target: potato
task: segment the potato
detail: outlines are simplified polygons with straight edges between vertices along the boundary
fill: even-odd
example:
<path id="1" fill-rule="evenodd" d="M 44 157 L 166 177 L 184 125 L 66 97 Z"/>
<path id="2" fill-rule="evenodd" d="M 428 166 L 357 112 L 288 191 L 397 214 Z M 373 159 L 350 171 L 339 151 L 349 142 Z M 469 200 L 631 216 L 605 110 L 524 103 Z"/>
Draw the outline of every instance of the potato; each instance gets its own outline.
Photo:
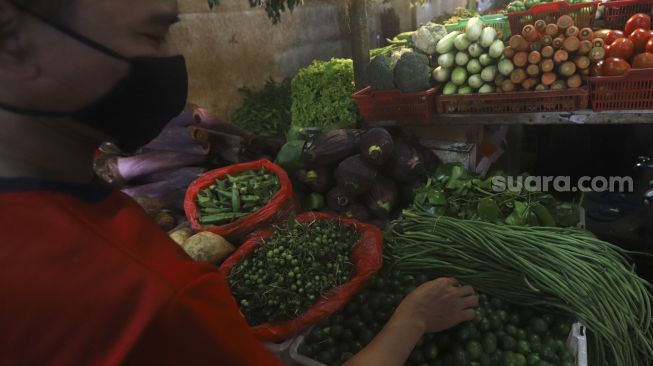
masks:
<path id="1" fill-rule="evenodd" d="M 177 243 L 178 245 L 182 246 L 184 242 L 194 234 L 194 232 L 191 228 L 187 227 L 186 228 L 182 228 L 175 231 L 170 234 L 171 239 Z"/>
<path id="2" fill-rule="evenodd" d="M 237 249 L 234 246 L 221 236 L 210 232 L 202 232 L 189 237 L 182 245 L 182 247 L 187 254 L 194 260 L 198 262 L 213 263 L 218 263 L 222 261 Z"/>

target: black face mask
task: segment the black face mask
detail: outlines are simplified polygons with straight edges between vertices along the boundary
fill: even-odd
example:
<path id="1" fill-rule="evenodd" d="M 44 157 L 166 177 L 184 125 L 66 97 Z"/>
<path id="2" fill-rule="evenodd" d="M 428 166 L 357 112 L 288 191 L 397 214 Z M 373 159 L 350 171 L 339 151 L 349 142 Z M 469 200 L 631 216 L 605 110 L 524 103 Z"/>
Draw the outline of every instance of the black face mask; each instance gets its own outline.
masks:
<path id="1" fill-rule="evenodd" d="M 188 78 L 185 60 L 181 55 L 169 57 L 148 57 L 128 58 L 72 30 L 46 18 L 18 4 L 13 5 L 83 44 L 116 59 L 122 60 L 130 64 L 129 73 L 112 88 L 108 93 L 80 111 L 68 113 L 34 110 L 6 105 L 0 102 L 0 108 L 19 114 L 41 117 L 70 117 L 114 138 L 119 146 L 126 151 L 131 152 L 153 140 L 162 130 L 169 121 L 181 113 L 186 103 L 188 91 Z"/>

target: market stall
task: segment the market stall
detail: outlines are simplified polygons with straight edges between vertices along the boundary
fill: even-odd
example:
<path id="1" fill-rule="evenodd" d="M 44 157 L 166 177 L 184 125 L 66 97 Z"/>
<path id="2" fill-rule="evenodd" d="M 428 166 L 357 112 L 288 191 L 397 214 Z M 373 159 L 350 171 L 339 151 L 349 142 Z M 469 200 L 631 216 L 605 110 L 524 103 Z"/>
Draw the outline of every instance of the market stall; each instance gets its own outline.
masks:
<path id="1" fill-rule="evenodd" d="M 405 295 L 435 277 L 454 277 L 478 290 L 481 302 L 474 319 L 441 333 L 424 335 L 411 354 L 406 365 L 597 366 L 647 366 L 653 358 L 653 285 L 637 275 L 630 260 L 636 254 L 600 239 L 584 229 L 583 195 L 558 195 L 525 187 L 497 190 L 495 178 L 503 175 L 487 166 L 480 170 L 455 162 L 443 162 L 409 127 L 476 125 L 583 124 L 653 123 L 653 34 L 650 17 L 652 1 L 638 0 L 603 3 L 589 1 L 557 2 L 513 1 L 498 14 L 461 14 L 396 35 L 386 46 L 370 50 L 360 33 L 354 39 L 353 52 L 366 59 L 315 61 L 284 82 L 269 81 L 261 92 L 244 90 L 245 104 L 234 116 L 234 124 L 217 118 L 198 106 L 189 106 L 158 138 L 131 157 L 106 147 L 95 167 L 101 176 L 134 197 L 193 259 L 218 265 L 253 333 L 289 365 L 341 365 L 360 351 L 379 333 Z M 364 2 L 353 0 L 353 32 L 363 32 L 365 15 Z M 499 142 L 485 146 L 487 160 L 499 150 Z"/>

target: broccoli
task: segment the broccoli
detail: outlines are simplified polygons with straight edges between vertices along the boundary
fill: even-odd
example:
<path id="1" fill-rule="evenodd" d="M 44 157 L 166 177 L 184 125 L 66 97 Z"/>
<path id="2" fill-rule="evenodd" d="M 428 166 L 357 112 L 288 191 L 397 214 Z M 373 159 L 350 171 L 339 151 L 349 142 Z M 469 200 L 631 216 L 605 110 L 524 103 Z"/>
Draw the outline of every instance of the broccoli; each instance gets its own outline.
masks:
<path id="1" fill-rule="evenodd" d="M 395 67 L 394 73 L 396 86 L 403 92 L 419 92 L 430 88 L 430 84 L 431 70 L 428 57 L 422 54 L 415 52 L 410 52 L 402 55 Z"/>
<path id="2" fill-rule="evenodd" d="M 447 35 L 447 29 L 442 25 L 429 22 L 421 27 L 411 36 L 416 49 L 428 55 L 432 55 L 436 53 L 436 45 L 443 37 Z"/>
<path id="3" fill-rule="evenodd" d="M 394 88 L 394 74 L 391 65 L 391 61 L 389 57 L 384 55 L 378 55 L 371 60 L 367 67 L 368 75 L 372 89 L 379 90 L 390 89 Z"/>
<path id="4" fill-rule="evenodd" d="M 392 52 L 391 57 L 391 61 L 390 66 L 393 71 L 397 63 L 402 56 L 407 53 L 413 52 L 414 51 L 410 48 L 402 48 Z"/>

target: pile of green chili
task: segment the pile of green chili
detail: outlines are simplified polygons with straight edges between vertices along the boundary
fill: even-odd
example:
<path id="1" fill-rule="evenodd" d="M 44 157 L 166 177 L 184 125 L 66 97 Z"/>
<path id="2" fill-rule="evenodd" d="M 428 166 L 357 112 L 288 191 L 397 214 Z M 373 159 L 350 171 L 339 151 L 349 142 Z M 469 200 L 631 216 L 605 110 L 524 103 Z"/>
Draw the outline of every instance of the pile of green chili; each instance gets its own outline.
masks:
<path id="1" fill-rule="evenodd" d="M 401 219 L 396 221 L 392 233 L 387 237 L 388 258 L 403 271 L 420 274 L 425 272 L 437 276 L 452 276 L 472 285 L 477 289 L 519 305 L 539 307 L 565 315 L 576 317 L 586 325 L 591 332 L 589 350 L 591 364 L 605 366 L 645 366 L 653 357 L 653 323 L 651 313 L 652 285 L 637 275 L 626 257 L 632 253 L 596 238 L 582 230 L 550 227 L 523 227 L 500 225 L 476 221 L 468 221 L 422 212 L 405 211 Z"/>

